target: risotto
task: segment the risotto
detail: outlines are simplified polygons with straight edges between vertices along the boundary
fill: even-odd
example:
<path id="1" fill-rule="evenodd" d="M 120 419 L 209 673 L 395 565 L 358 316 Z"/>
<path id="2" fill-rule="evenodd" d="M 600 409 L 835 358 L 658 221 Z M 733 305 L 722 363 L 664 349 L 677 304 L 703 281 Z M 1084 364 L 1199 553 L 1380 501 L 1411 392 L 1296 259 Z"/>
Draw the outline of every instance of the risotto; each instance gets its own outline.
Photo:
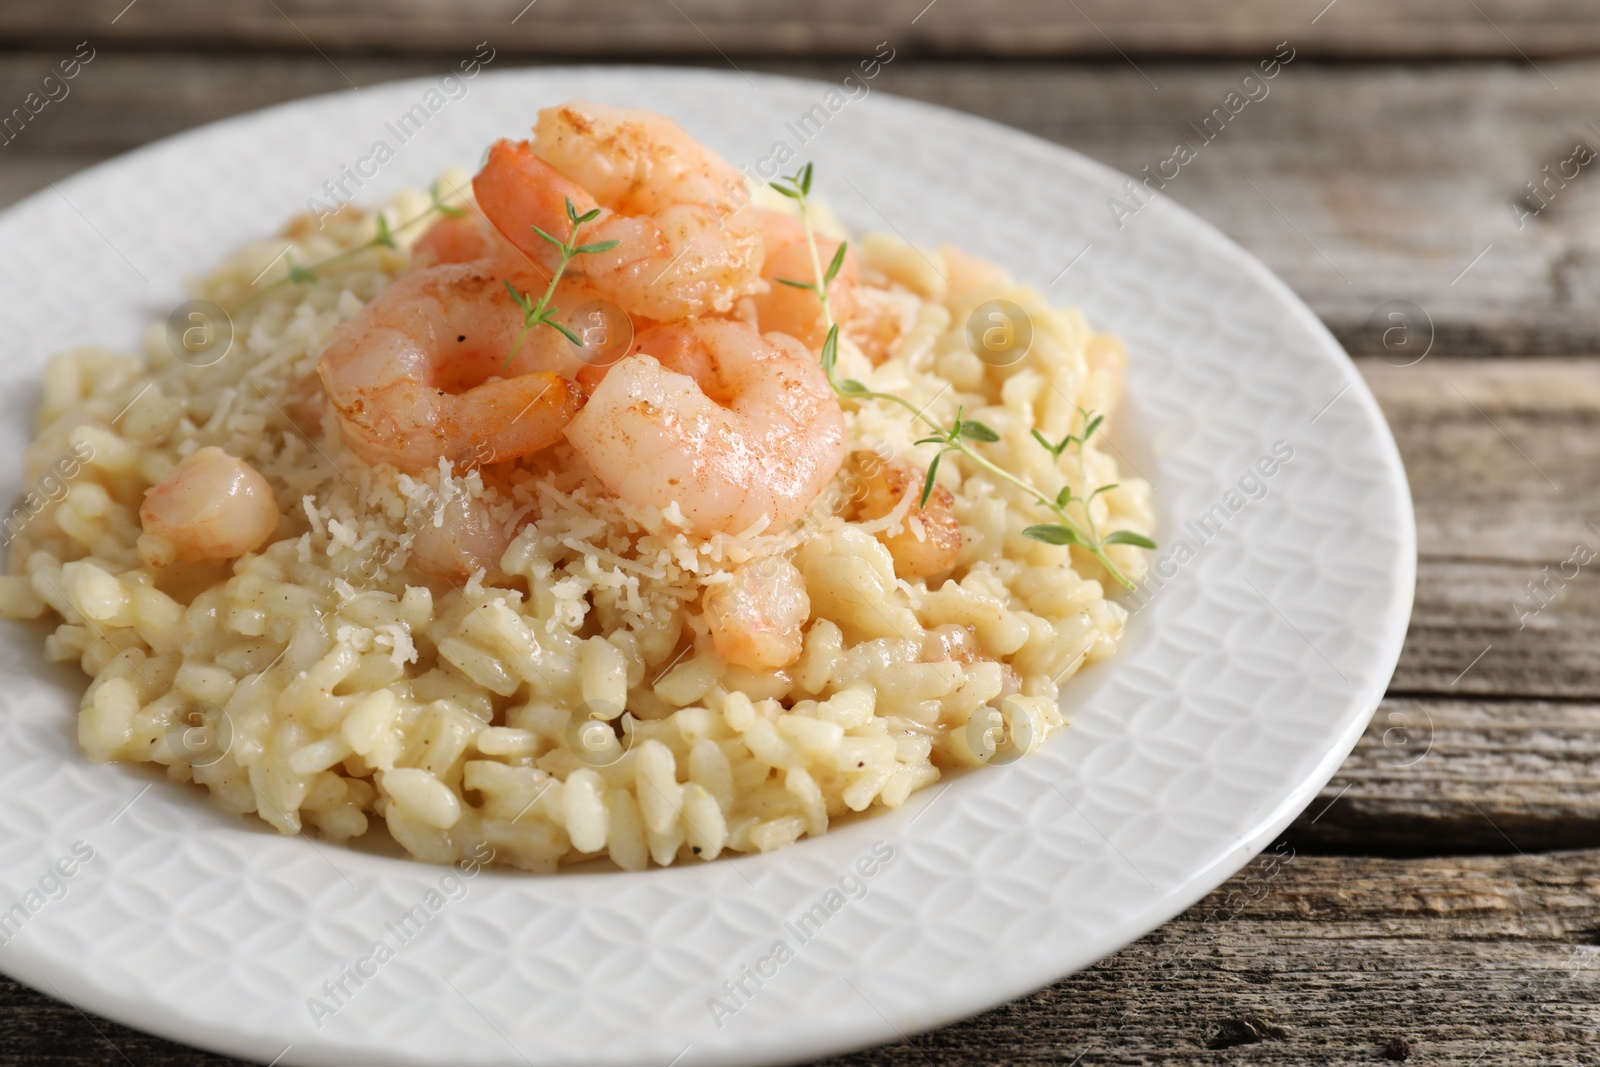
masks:
<path id="1" fill-rule="evenodd" d="M 676 289 L 601 261 L 628 251 L 626 226 L 668 209 L 633 206 L 549 146 L 543 112 L 530 166 L 555 165 L 603 209 L 544 227 L 550 248 L 537 286 L 494 275 L 473 291 L 477 317 L 508 311 L 504 361 L 450 381 L 396 375 L 423 317 L 439 350 L 470 342 L 457 303 L 467 268 L 524 239 L 501 224 L 503 188 L 458 172 L 374 210 L 292 220 L 279 239 L 244 247 L 192 285 L 195 302 L 148 330 L 139 355 L 82 347 L 49 359 L 34 440 L 25 454 L 27 495 L 6 523 L 10 575 L 0 580 L 0 614 L 51 620 L 45 652 L 86 672 L 77 736 L 89 760 L 159 763 L 173 781 L 198 783 L 226 810 L 342 843 L 382 827 L 415 858 L 444 864 L 491 847 L 497 862 L 540 873 L 603 855 L 626 870 L 783 847 L 850 814 L 895 807 L 951 771 L 1032 752 L 1062 723 L 1058 685 L 1117 646 L 1125 620 L 1105 560 L 1136 582 L 1145 566 L 1138 536 L 1088 549 L 1023 535 L 1049 515 L 998 467 L 1068 505 L 1087 529 L 1151 532 L 1149 487 L 1119 473 L 1101 419 L 1117 406 L 1124 347 L 993 266 L 953 248 L 920 249 L 883 234 L 850 241 L 814 203 L 802 238 L 794 199 L 740 187 L 736 215 L 676 253 L 702 287 Z M 678 455 L 679 437 L 631 437 L 628 422 L 679 397 L 741 416 L 711 436 L 749 434 L 743 475 Z M 832 381 L 860 382 L 872 395 L 834 398 L 816 365 L 830 306 L 838 316 Z M 762 380 L 734 381 L 727 344 L 758 352 L 745 378 L 808 362 L 767 397 Z M 965 418 L 988 430 L 962 452 L 930 437 L 915 408 L 943 427 Z M 706 278 L 707 240 L 731 261 L 748 253 L 747 276 Z M 528 388 L 527 408 L 466 409 L 466 400 Z M 980 340 L 991 321 L 1027 333 L 995 348 Z M 444 278 L 452 296 L 429 290 L 385 319 L 403 294 Z M 825 393 L 796 409 L 794 391 L 816 378 Z M 838 247 L 837 280 L 813 277 Z"/>

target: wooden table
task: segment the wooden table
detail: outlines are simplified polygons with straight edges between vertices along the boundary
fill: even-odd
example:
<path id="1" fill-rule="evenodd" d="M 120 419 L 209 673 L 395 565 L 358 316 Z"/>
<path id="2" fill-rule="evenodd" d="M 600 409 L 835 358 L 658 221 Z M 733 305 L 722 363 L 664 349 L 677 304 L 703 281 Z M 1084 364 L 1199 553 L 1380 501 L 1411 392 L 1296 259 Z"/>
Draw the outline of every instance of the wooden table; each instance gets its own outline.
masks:
<path id="1" fill-rule="evenodd" d="M 876 87 L 988 116 L 1134 172 L 1156 160 L 1282 40 L 1296 60 L 1166 191 L 1260 256 L 1309 302 L 1351 351 L 1390 419 L 1413 483 L 1421 554 L 1414 618 L 1389 694 L 1353 756 L 1277 847 L 1189 912 L 1116 955 L 1029 998 L 903 1044 L 844 1057 L 835 1064 L 1342 1064 L 1407 1059 L 1430 1064 L 1595 1063 L 1600 946 L 1600 587 L 1592 565 L 1562 575 L 1562 561 L 1600 551 L 1600 159 L 1528 193 L 1582 145 L 1600 152 L 1600 12 L 1590 0 L 1099 0 L 897 1 L 876 6 L 825 0 L 778 14 L 751 0 L 590 0 L 318 3 L 313 0 L 99 0 L 81 5 L 11 4 L 0 10 L 0 105 L 8 110 L 83 39 L 97 51 L 70 91 L 0 150 L 0 205 L 145 141 L 278 101 L 434 71 L 479 40 L 495 42 L 498 67 L 563 58 L 653 60 L 834 78 L 883 39 L 900 49 Z M 0 979 L 0 1063 L 190 1065 L 225 1061 L 111 1024 Z M 1373 310 L 1398 299 L 1424 312 L 1431 350 L 1387 349 Z"/>

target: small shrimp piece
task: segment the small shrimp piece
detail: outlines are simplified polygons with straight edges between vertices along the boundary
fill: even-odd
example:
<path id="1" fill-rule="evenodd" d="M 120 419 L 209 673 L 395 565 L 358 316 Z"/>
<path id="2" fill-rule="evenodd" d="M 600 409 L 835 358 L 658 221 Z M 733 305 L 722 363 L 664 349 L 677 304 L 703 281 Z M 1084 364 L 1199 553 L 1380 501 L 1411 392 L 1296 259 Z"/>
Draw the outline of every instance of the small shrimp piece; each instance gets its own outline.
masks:
<path id="1" fill-rule="evenodd" d="M 817 361 L 798 341 L 780 334 L 762 335 L 743 322 L 709 319 L 654 327 L 637 337 L 638 353 L 612 365 L 565 434 L 605 488 L 631 504 L 666 509 L 675 503 L 692 529 L 701 534 L 744 531 L 766 518 L 768 528 L 781 527 L 799 518 L 835 473 L 844 455 L 844 417 Z"/>
<path id="2" fill-rule="evenodd" d="M 766 250 L 760 277 L 770 285 L 769 291 L 753 296 L 759 327 L 763 332 L 779 332 L 794 337 L 816 352 L 828 336 L 820 301 L 814 292 L 782 283 L 779 279 L 815 283 L 818 269 L 826 271 L 841 242 L 817 235 L 817 260 L 813 261 L 803 225 L 795 218 L 774 211 L 758 211 Z M 830 310 L 837 321 L 848 324 L 856 315 L 857 264 L 853 251 L 847 251 L 840 270 L 828 287 Z"/>
<path id="3" fill-rule="evenodd" d="M 501 574 L 500 561 L 512 538 L 512 531 L 495 519 L 481 500 L 457 495 L 442 507 L 439 525 L 435 525 L 430 511 L 413 536 L 411 563 L 425 576 L 450 581 L 465 580 L 481 569 L 491 581 Z"/>
<path id="4" fill-rule="evenodd" d="M 772 556 L 752 561 L 735 569 L 729 582 L 708 586 L 701 601 L 716 653 L 727 663 L 756 670 L 775 670 L 791 665 L 800 657 L 803 644 L 802 628 L 810 616 L 810 602 L 803 576 L 787 558 Z"/>
<path id="5" fill-rule="evenodd" d="M 500 256 L 511 249 L 482 214 L 474 211 L 468 211 L 460 216 L 444 216 L 427 229 L 411 247 L 412 267 L 418 269 L 445 263 L 466 263 Z"/>
<path id="6" fill-rule="evenodd" d="M 507 279 L 523 291 L 541 292 L 545 283 L 533 276 L 505 278 L 503 263 L 482 260 L 465 264 L 443 264 L 409 273 L 392 284 L 358 315 L 340 326 L 319 360 L 318 371 L 348 444 L 364 461 L 414 472 L 434 467 L 441 458 L 466 467 L 501 461 L 540 450 L 555 442 L 583 402 L 581 389 L 565 376 L 582 365 L 561 333 L 539 326 L 524 335 L 513 359 L 508 361 L 524 323 L 524 315 L 505 289 Z M 558 307 L 583 303 L 587 291 L 565 281 L 556 293 Z"/>
<path id="7" fill-rule="evenodd" d="M 898 577 L 907 580 L 932 576 L 948 570 L 954 565 L 962 544 L 960 528 L 953 511 L 954 496 L 948 489 L 936 483 L 925 507 L 913 501 L 898 529 L 876 533 L 877 539 L 889 550 Z M 885 461 L 869 451 L 852 454 L 855 478 L 859 479 L 858 521 L 869 521 L 889 515 L 910 493 L 919 498 L 924 479 L 906 463 L 895 460 Z"/>
<path id="8" fill-rule="evenodd" d="M 758 288 L 763 250 L 761 231 L 739 172 L 693 140 L 670 120 L 652 113 L 580 101 L 540 111 L 533 142 L 497 141 L 473 184 L 478 204 L 504 237 L 524 253 L 549 267 L 555 250 L 532 227 L 565 239 L 571 229 L 566 203 L 581 215 L 598 206 L 602 213 L 579 231 L 579 243 L 619 242 L 615 249 L 578 256 L 569 268 L 629 314 L 662 322 L 731 310 L 736 300 Z"/>
<path id="9" fill-rule="evenodd" d="M 915 323 L 916 309 L 922 302 L 912 294 L 863 286 L 855 292 L 855 305 L 849 321 L 844 324 L 846 335 L 855 343 L 874 366 L 884 363 L 894 352 L 902 337 L 909 334 Z"/>
<path id="10" fill-rule="evenodd" d="M 509 243 L 482 214 L 474 211 L 459 217 L 443 217 L 412 246 L 412 270 L 443 263 L 478 263 L 512 278 L 529 276 L 528 257 Z M 598 366 L 603 367 L 626 353 L 634 332 L 653 324 L 648 320 L 632 318 L 615 305 L 571 280 L 560 287 L 564 303 L 558 305 L 564 325 L 583 341 L 583 349 L 571 353 L 578 362 L 562 371 Z M 548 279 L 547 273 L 540 280 L 540 290 Z"/>
<path id="11" fill-rule="evenodd" d="M 139 511 L 144 534 L 139 540 L 140 556 L 151 566 L 235 558 L 260 548 L 276 529 L 280 514 L 272 489 L 263 476 L 246 463 L 211 445 L 201 449 L 181 462 L 164 480 L 149 490 Z"/>

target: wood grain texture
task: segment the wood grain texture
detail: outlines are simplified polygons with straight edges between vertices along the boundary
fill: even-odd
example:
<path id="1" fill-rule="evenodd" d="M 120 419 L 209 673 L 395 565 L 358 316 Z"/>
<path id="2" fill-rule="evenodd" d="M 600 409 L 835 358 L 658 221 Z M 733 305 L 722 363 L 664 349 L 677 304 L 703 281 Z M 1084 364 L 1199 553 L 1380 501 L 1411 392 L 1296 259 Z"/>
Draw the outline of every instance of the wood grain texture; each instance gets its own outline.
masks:
<path id="1" fill-rule="evenodd" d="M 1284 1065 L 1384 1063 L 1383 1051 L 1397 1037 L 1409 1045 L 1413 1062 L 1445 1066 L 1596 1063 L 1597 932 L 1600 928 L 1600 853 L 1396 860 L 1308 855 L 1280 842 L 1187 913 L 1106 960 L 1019 1001 L 903 1043 L 830 1060 L 827 1067 L 1001 1067 L 1005 1065 Z M 0 1065 L 133 1063 L 139 1067 L 216 1067 L 232 1062 L 80 1015 L 75 1009 L 0 979 Z"/>
<path id="2" fill-rule="evenodd" d="M 1561 700 L 1600 700 L 1600 463 L 1600 378 L 1593 360 L 1455 361 L 1430 359 L 1411 367 L 1393 367 L 1373 359 L 1361 364 L 1395 432 L 1410 477 L 1419 523 L 1419 577 L 1410 633 L 1390 690 L 1397 693 L 1451 697 L 1532 697 Z"/>
<path id="3" fill-rule="evenodd" d="M 1600 704 L 1588 702 L 1390 698 L 1380 707 L 1371 726 L 1321 797 L 1297 821 L 1288 833 L 1298 847 L 1350 853 L 1435 854 L 1443 853 L 1530 854 L 1547 850 L 1600 847 Z"/>
<path id="4" fill-rule="evenodd" d="M 805 5 L 780 5 L 751 0 L 438 0 L 237 0 L 224 4 L 200 0 L 93 0 L 74 4 L 9 4 L 0 9 L 0 34 L 19 43 L 61 43 L 86 38 L 143 45 L 344 51 L 362 49 L 429 51 L 488 40 L 509 51 L 567 55 L 791 55 L 859 52 L 886 38 L 920 54 L 950 56 L 1077 56 L 1253 54 L 1285 38 L 1300 39 L 1314 53 L 1344 56 L 1535 56 L 1593 54 L 1600 49 L 1600 14 L 1587 0 L 1411 0 L 1403 5 L 1381 0 L 1084 0 L 1068 4 L 1044 0 L 898 0 L 867 4 L 846 0 L 817 0 Z"/>
<path id="5" fill-rule="evenodd" d="M 1546 166 L 1559 167 L 1579 142 L 1600 150 L 1599 63 L 1540 63 L 1543 74 L 1519 62 L 1436 67 L 1320 65 L 1301 57 L 1268 83 L 1269 95 L 1245 107 L 1208 142 L 1195 131 L 1252 69 L 1245 63 L 1141 65 L 1158 90 L 1132 69 L 1091 70 L 1059 64 L 889 67 L 878 81 L 879 88 L 980 114 L 1064 144 L 1130 174 L 1155 173 L 1181 142 L 1198 151 L 1159 192 L 1189 207 L 1263 260 L 1308 302 L 1352 352 L 1405 357 L 1383 347 L 1383 334 L 1395 323 L 1377 312 L 1390 301 L 1407 301 L 1420 309 L 1415 334 L 1393 333 L 1389 340 L 1452 354 L 1579 354 L 1600 350 L 1600 161 L 1579 169 L 1537 215 L 1516 216 L 1511 209 Z M 1128 232 L 1150 221 L 1141 215 L 1123 219 Z"/>
<path id="6" fill-rule="evenodd" d="M 1389 338 L 1442 354 L 1579 354 L 1600 349 L 1600 161 L 1581 168 L 1564 189 L 1551 186 L 1547 208 L 1519 220 L 1511 204 L 1547 166 L 1559 166 L 1580 140 L 1600 152 L 1600 61 L 1542 62 L 1538 72 L 1521 61 L 1425 67 L 1318 64 L 1301 56 L 1270 83 L 1270 95 L 1246 107 L 1161 191 L 1218 226 L 1282 275 L 1352 351 L 1382 355 L 1391 321 L 1378 312 L 1390 301 L 1409 301 L 1419 309 L 1414 333 L 1390 331 Z M 44 109 L 0 154 L 0 198 L 10 199 L 75 166 L 227 115 L 303 96 L 446 70 L 449 57 L 252 56 L 118 55 L 105 50 L 72 83 L 71 96 Z M 921 63 L 902 57 L 882 70 L 875 87 L 983 115 L 1068 146 L 1132 174 L 1164 161 L 1180 139 L 1201 143 L 1193 129 L 1235 89 L 1252 65 L 1232 60 L 1211 64 L 1140 62 L 1143 75 L 1124 65 L 1086 67 L 1061 63 Z M 58 53 L 0 54 L 0 113 L 37 86 Z M 850 61 L 748 63 L 739 66 L 836 80 L 848 72 Z M 506 69 L 516 61 L 503 55 L 489 69 Z M 1148 224 L 1149 216 L 1135 216 L 1127 228 Z M 1069 278 L 1058 295 L 1071 299 Z"/>
<path id="7" fill-rule="evenodd" d="M 1600 549 L 1600 405 L 1600 376 L 1592 359 L 1452 360 L 1446 351 L 1410 367 L 1374 358 L 1358 361 L 1395 434 L 1410 477 L 1422 554 L 1429 559 L 1526 564 L 1526 575 L 1513 575 L 1519 585 L 1545 565 L 1566 558 L 1580 541 Z"/>
<path id="8" fill-rule="evenodd" d="M 1600 533 L 1600 365 L 1586 359 L 1456 360 L 1430 358 L 1410 367 L 1367 358 L 1357 362 L 1390 421 L 1407 468 L 1417 512 L 1420 556 L 1415 610 L 1390 693 L 1349 760 L 1289 832 L 1296 842 L 1320 849 L 1394 853 L 1509 852 L 1600 846 Z"/>

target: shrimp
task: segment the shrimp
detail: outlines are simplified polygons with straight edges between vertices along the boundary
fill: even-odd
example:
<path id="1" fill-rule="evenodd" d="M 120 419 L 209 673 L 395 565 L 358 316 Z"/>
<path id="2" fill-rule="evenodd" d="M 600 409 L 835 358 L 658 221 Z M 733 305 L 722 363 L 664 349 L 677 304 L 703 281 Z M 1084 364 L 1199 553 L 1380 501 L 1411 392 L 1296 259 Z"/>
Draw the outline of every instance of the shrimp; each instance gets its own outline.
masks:
<path id="1" fill-rule="evenodd" d="M 912 332 L 920 300 L 911 294 L 862 285 L 856 292 L 854 306 L 849 321 L 845 323 L 846 333 L 875 367 L 891 357 L 901 338 Z"/>
<path id="2" fill-rule="evenodd" d="M 753 297 L 759 328 L 764 332 L 776 331 L 796 338 L 813 351 L 820 349 L 827 335 L 821 304 L 814 292 L 782 283 L 781 278 L 814 284 L 819 267 L 825 271 L 842 242 L 817 236 L 817 261 L 813 261 L 803 225 L 795 218 L 770 210 L 758 212 L 766 252 L 760 275 L 771 288 Z M 853 251 L 847 251 L 840 270 L 828 287 L 830 309 L 835 319 L 847 324 L 856 314 L 857 265 Z"/>
<path id="3" fill-rule="evenodd" d="M 803 645 L 802 627 L 810 617 L 810 601 L 803 576 L 787 558 L 764 557 L 734 569 L 728 582 L 708 586 L 702 598 L 703 613 L 717 654 L 727 663 L 758 670 L 772 670 L 789 666 L 799 658 Z"/>
<path id="4" fill-rule="evenodd" d="M 411 247 L 412 265 L 414 269 L 445 263 L 463 263 L 492 258 L 512 258 L 517 255 L 481 213 L 469 211 L 459 216 L 444 216 L 427 229 Z"/>
<path id="5" fill-rule="evenodd" d="M 665 509 L 675 502 L 693 530 L 702 534 L 745 531 L 765 517 L 772 528 L 797 520 L 837 470 L 844 456 L 844 418 L 817 360 L 797 341 L 779 333 L 763 336 L 744 322 L 709 319 L 658 326 L 637 336 L 638 352 L 611 366 L 586 405 L 567 427 L 566 436 L 600 482 L 628 503 Z"/>
<path id="6" fill-rule="evenodd" d="M 536 327 L 524 336 L 513 360 L 507 361 L 523 329 L 524 315 L 504 288 L 508 280 L 520 290 L 542 292 L 545 282 L 535 276 L 514 274 L 507 280 L 503 261 L 487 259 L 463 264 L 448 263 L 417 270 L 397 280 L 357 316 L 340 326 L 319 360 L 318 371 L 349 446 L 368 464 L 388 463 L 410 472 L 434 467 L 440 458 L 470 466 L 513 458 L 545 448 L 556 441 L 583 401 L 581 388 L 564 376 L 582 365 L 564 336 L 549 327 Z M 564 281 L 556 290 L 557 304 L 580 304 L 590 293 L 577 284 Z"/>
<path id="7" fill-rule="evenodd" d="M 632 315 L 665 322 L 732 309 L 735 301 L 759 288 L 763 245 L 760 225 L 748 203 L 742 176 L 669 120 L 651 112 L 577 101 L 540 111 L 533 142 L 497 141 L 473 184 L 478 204 L 503 236 L 526 255 L 552 267 L 554 249 L 533 227 L 564 239 L 570 232 L 567 203 L 580 215 L 600 206 L 602 214 L 579 230 L 580 243 L 620 242 L 614 249 L 578 256 L 570 269 L 583 274 L 588 284 Z"/>
<path id="8" fill-rule="evenodd" d="M 492 516 L 482 501 L 458 495 L 445 504 L 436 527 L 429 515 L 415 532 L 412 544 L 411 562 L 426 576 L 451 581 L 468 579 L 475 571 L 484 570 L 491 581 L 500 575 L 500 561 L 512 538 L 513 531 Z"/>
<path id="9" fill-rule="evenodd" d="M 880 531 L 876 537 L 888 550 L 893 560 L 897 577 L 908 580 L 936 575 L 954 566 L 962 544 L 960 528 L 952 509 L 954 497 L 948 489 L 936 483 L 926 506 L 913 502 L 900 525 L 894 532 Z M 922 480 L 908 464 L 896 460 L 884 461 L 871 452 L 855 452 L 851 457 L 854 475 L 859 481 L 858 521 L 868 521 L 888 515 L 911 493 L 920 495 Z"/>
<path id="10" fill-rule="evenodd" d="M 166 478 L 148 491 L 139 513 L 144 533 L 139 540 L 140 555 L 148 565 L 162 567 L 176 561 L 187 563 L 237 558 L 262 546 L 275 530 L 281 515 L 271 488 L 263 476 L 248 464 L 213 446 L 202 448 L 178 464 Z"/>

